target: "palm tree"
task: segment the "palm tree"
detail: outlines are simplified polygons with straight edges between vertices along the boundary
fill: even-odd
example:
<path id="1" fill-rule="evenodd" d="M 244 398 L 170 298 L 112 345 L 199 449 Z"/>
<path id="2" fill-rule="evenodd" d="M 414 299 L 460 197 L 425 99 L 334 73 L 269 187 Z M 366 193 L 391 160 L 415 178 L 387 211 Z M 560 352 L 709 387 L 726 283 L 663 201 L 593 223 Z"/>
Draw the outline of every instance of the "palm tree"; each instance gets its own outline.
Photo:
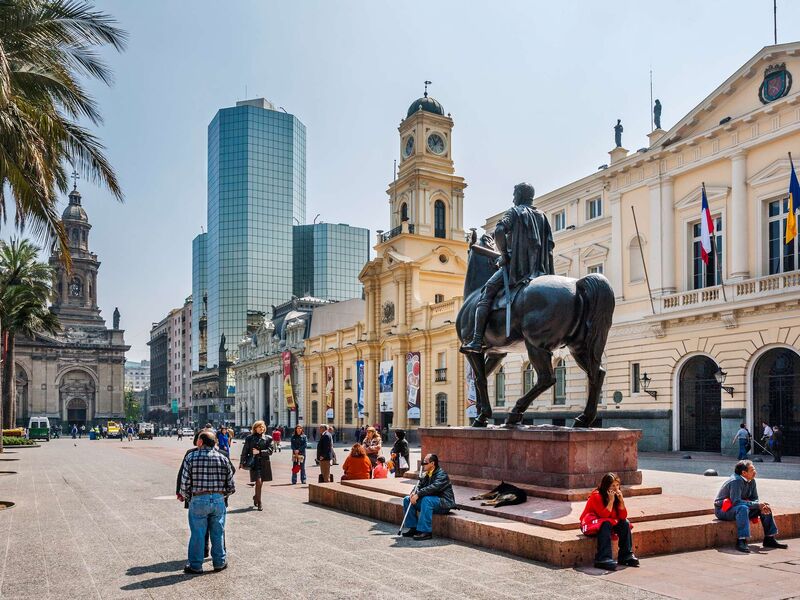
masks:
<path id="1" fill-rule="evenodd" d="M 2 358 L 2 422 L 4 428 L 14 427 L 16 419 L 15 340 L 18 333 L 32 338 L 38 332 L 56 333 L 60 328 L 57 316 L 48 309 L 54 295 L 53 288 L 55 270 L 47 264 L 38 261 L 39 249 L 28 240 L 22 239 L 6 243 L 0 240 L 0 319 L 3 325 L 1 354 Z"/>
<path id="2" fill-rule="evenodd" d="M 92 181 L 106 186 L 118 199 L 122 199 L 121 189 L 99 139 L 78 123 L 82 119 L 95 125 L 101 122 L 98 106 L 79 81 L 85 78 L 97 79 L 110 85 L 112 76 L 110 69 L 98 56 L 96 48 L 108 45 L 119 51 L 124 48 L 127 36 L 110 16 L 95 9 L 88 0 L 0 0 L 0 216 L 5 223 L 7 217 L 6 192 L 10 192 L 15 205 L 15 226 L 21 230 L 27 225 L 34 236 L 44 241 L 59 240 L 63 258 L 68 266 L 70 261 L 66 238 L 57 210 L 58 194 L 68 191 L 68 168 L 77 169 Z"/>

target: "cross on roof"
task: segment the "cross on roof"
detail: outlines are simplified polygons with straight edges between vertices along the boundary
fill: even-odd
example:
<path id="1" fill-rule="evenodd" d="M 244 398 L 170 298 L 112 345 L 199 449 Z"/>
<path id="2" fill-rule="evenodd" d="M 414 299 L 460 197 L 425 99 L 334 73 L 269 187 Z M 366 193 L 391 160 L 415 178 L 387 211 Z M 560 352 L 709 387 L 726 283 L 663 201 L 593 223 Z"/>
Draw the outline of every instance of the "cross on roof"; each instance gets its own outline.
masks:
<path id="1" fill-rule="evenodd" d="M 424 82 L 425 86 L 424 97 L 427 97 L 428 95 L 427 89 L 428 85 L 432 84 L 432 82 L 428 80 L 427 80 L 425 81 Z"/>
<path id="2" fill-rule="evenodd" d="M 77 181 L 80 177 L 79 173 L 75 170 L 72 171 L 71 178 L 73 179 L 74 185 L 74 190 L 77 190 Z"/>

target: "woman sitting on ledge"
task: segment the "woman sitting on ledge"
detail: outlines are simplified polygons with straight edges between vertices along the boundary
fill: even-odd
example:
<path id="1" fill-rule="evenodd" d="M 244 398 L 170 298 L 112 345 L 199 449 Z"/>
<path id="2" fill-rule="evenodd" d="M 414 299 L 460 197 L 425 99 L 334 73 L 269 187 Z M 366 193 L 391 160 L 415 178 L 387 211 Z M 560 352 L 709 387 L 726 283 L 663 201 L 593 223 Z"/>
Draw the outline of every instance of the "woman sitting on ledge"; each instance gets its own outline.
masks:
<path id="1" fill-rule="evenodd" d="M 627 519 L 627 512 L 621 490 L 619 477 L 613 473 L 607 473 L 603 477 L 598 488 L 593 491 L 589 497 L 585 508 L 580 518 L 581 530 L 584 535 L 597 537 L 597 550 L 594 562 L 595 567 L 612 571 L 616 570 L 618 562 L 613 560 L 612 545 L 612 535 L 619 538 L 619 550 L 618 555 L 619 563 L 627 566 L 638 567 L 639 561 L 632 550 L 631 526 Z"/>
<path id="2" fill-rule="evenodd" d="M 350 452 L 343 465 L 343 472 L 342 481 L 346 480 L 371 479 L 372 463 L 367 455 L 364 447 L 360 444 L 354 444 Z"/>

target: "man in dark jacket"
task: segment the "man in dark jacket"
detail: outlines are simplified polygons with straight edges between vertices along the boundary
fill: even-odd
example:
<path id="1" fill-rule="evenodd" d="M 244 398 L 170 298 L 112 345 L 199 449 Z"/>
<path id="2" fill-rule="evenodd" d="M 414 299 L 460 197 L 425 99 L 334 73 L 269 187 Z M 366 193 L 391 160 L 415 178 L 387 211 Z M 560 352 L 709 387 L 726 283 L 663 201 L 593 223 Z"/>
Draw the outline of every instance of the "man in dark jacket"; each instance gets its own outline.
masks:
<path id="1" fill-rule="evenodd" d="M 330 472 L 331 464 L 333 457 L 333 441 L 332 436 L 326 425 L 319 425 L 320 436 L 317 448 L 317 459 L 319 463 L 321 472 L 319 479 L 319 483 L 332 482 L 333 478 Z"/>
<path id="2" fill-rule="evenodd" d="M 456 505 L 452 485 L 447 474 L 439 465 L 438 455 L 433 454 L 427 454 L 422 463 L 426 471 L 415 493 L 404 498 L 404 512 L 408 511 L 406 523 L 410 529 L 403 533 L 403 537 L 411 537 L 418 541 L 432 539 L 432 514 L 445 514 Z M 408 512 L 409 503 L 414 507 Z"/>

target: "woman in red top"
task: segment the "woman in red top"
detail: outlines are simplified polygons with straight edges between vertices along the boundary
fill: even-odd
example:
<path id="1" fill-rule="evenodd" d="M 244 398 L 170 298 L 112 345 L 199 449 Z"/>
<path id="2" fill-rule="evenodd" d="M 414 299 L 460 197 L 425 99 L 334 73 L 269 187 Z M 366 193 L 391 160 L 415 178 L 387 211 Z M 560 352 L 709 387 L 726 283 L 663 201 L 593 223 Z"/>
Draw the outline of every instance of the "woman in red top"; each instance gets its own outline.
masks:
<path id="1" fill-rule="evenodd" d="M 364 447 L 360 444 L 354 444 L 349 455 L 343 465 L 343 473 L 342 480 L 371 479 L 372 464 L 366 453 Z"/>
<path id="2" fill-rule="evenodd" d="M 619 537 L 619 545 L 618 559 L 620 564 L 633 567 L 639 567 L 639 559 L 633 554 L 630 524 L 627 519 L 627 511 L 621 490 L 619 477 L 613 473 L 607 473 L 603 477 L 599 486 L 590 495 L 580 519 L 582 532 L 588 536 L 596 535 L 598 540 L 594 566 L 611 571 L 616 570 L 617 562 L 613 560 L 612 545 L 612 533 Z"/>

